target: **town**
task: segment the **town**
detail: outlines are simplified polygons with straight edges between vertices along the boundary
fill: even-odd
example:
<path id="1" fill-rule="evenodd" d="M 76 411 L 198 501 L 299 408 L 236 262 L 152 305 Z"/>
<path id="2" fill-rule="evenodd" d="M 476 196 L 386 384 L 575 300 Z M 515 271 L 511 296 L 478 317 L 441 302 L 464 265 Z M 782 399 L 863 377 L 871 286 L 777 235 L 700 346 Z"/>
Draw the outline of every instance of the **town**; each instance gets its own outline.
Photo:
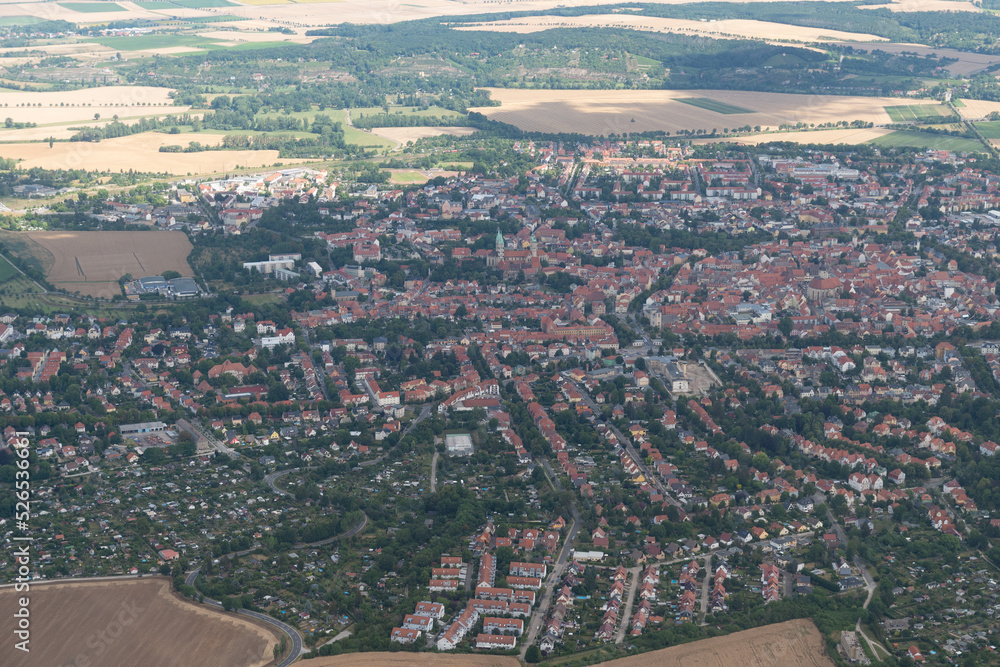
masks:
<path id="1" fill-rule="evenodd" d="M 842 664 L 995 664 L 1000 620 L 1000 427 L 1000 299 L 997 288 L 1000 179 L 994 163 L 951 152 L 721 148 L 648 140 L 583 142 L 514 141 L 496 168 L 435 177 L 422 186 L 356 182 L 336 173 L 303 168 L 163 185 L 157 205 L 114 194 L 78 214 L 85 225 L 142 225 L 150 236 L 179 231 L 192 239 L 191 276 L 136 275 L 123 282 L 121 311 L 11 312 L 0 315 L 0 408 L 4 442 L 30 439 L 37 578 L 167 575 L 181 594 L 279 618 L 312 656 L 377 650 L 505 653 L 532 662 L 579 655 L 602 660 L 799 618 L 812 618 Z M 0 449 L 0 537 L 14 543 L 13 446 Z M 3 551 L 0 575 L 12 579 L 17 564 Z"/>

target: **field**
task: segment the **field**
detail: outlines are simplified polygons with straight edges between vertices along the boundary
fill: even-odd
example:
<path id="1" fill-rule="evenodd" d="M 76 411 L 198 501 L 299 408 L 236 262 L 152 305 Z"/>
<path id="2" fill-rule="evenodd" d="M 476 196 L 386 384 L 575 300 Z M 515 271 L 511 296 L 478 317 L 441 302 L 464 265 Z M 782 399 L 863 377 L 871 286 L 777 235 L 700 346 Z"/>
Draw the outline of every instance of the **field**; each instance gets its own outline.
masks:
<path id="1" fill-rule="evenodd" d="M 701 108 L 721 114 L 725 115 L 753 113 L 751 110 L 731 105 L 707 98 L 680 98 L 676 100 L 682 103 Z"/>
<path id="2" fill-rule="evenodd" d="M 62 7 L 76 12 L 85 13 L 122 12 L 126 11 L 126 9 L 117 4 L 108 2 L 63 2 L 58 4 Z"/>
<path id="3" fill-rule="evenodd" d="M 529 17 L 475 24 L 471 27 L 456 27 L 460 30 L 485 30 L 499 32 L 528 33 L 560 28 L 614 28 L 656 32 L 670 32 L 720 38 L 739 38 L 764 40 L 772 42 L 873 42 L 885 39 L 876 35 L 790 25 L 764 21 L 733 19 L 706 21 L 653 17 L 638 15 L 622 15 L 601 14 L 572 17 L 544 16 Z"/>
<path id="4" fill-rule="evenodd" d="M 945 67 L 951 75 L 964 76 L 981 71 L 992 65 L 1000 62 L 1000 56 L 940 48 L 933 48 L 916 44 L 892 43 L 881 42 L 872 44 L 863 44 L 853 43 L 849 45 L 858 50 L 872 51 L 877 50 L 893 54 L 900 54 L 907 53 L 922 56 L 932 56 L 942 58 L 956 59 L 958 61 Z"/>
<path id="5" fill-rule="evenodd" d="M 426 183 L 431 179 L 439 176 L 448 178 L 458 175 L 458 172 L 435 169 L 428 171 L 423 171 L 415 169 L 389 169 L 391 183 L 409 185 Z"/>
<path id="6" fill-rule="evenodd" d="M 916 105 L 908 105 L 888 106 L 885 109 L 894 122 L 908 122 L 913 121 L 918 122 L 933 121 L 943 116 L 951 115 L 948 109 L 942 105 L 936 104 L 920 104 Z"/>
<path id="7" fill-rule="evenodd" d="M 635 656 L 613 660 L 604 664 L 610 667 L 711 667 L 734 665 L 745 667 L 771 667 L 778 664 L 784 667 L 833 667 L 834 663 L 825 654 L 824 639 L 811 620 L 794 620 L 735 633 L 724 637 L 711 638 Z"/>
<path id="8" fill-rule="evenodd" d="M 475 132 L 476 128 L 459 126 L 454 127 L 443 126 L 441 127 L 411 127 L 377 128 L 373 129 L 372 133 L 403 144 L 425 138 L 446 135 L 467 136 Z"/>
<path id="9" fill-rule="evenodd" d="M 503 656 L 470 654 L 462 655 L 453 655 L 429 653 L 401 653 L 374 652 L 370 653 L 322 657 L 311 659 L 307 663 L 309 667 L 355 667 L 360 661 L 367 667 L 520 667 L 517 658 Z"/>
<path id="10" fill-rule="evenodd" d="M 741 91 L 699 91 L 704 98 L 727 105 L 755 111 L 733 117 L 682 103 L 679 98 L 691 97 L 689 91 L 641 90 L 606 91 L 592 90 L 536 90 L 490 89 L 493 99 L 500 101 L 501 107 L 472 108 L 491 119 L 513 124 L 524 130 L 546 132 L 574 132 L 598 135 L 651 131 L 722 131 L 727 128 L 760 125 L 761 131 L 776 130 L 782 125 L 799 123 L 814 124 L 860 120 L 878 125 L 892 122 L 884 107 L 898 103 L 890 98 L 784 94 Z"/>
<path id="11" fill-rule="evenodd" d="M 1000 121 L 990 121 L 977 123 L 974 125 L 986 139 L 993 140 L 1000 139 Z"/>
<path id="12" fill-rule="evenodd" d="M 863 144 L 893 132 L 892 130 L 883 128 L 871 128 L 867 129 L 829 129 L 809 131 L 801 131 L 753 134 L 744 136 L 718 139 L 707 138 L 694 140 L 694 144 L 706 144 L 720 142 L 737 143 L 743 145 L 754 146 L 774 142 L 788 142 L 802 144 L 827 144 L 858 145 Z"/>
<path id="13" fill-rule="evenodd" d="M 913 131 L 896 131 L 873 140 L 871 143 L 881 147 L 912 147 L 959 152 L 985 152 L 985 148 L 981 142 L 971 138 L 947 136 Z"/>
<path id="14" fill-rule="evenodd" d="M 240 168 L 258 168 L 279 163 L 278 150 L 216 150 L 188 153 L 165 153 L 158 150 L 161 145 L 186 145 L 193 140 L 208 145 L 221 142 L 223 135 L 206 133 L 173 135 L 151 132 L 96 142 L 58 142 L 51 148 L 45 143 L 0 144 L 0 157 L 22 159 L 17 165 L 21 168 L 41 167 L 48 169 L 81 169 L 112 172 L 128 171 L 164 173 L 176 175 L 217 173 Z M 298 160 L 284 160 L 286 165 Z"/>
<path id="15" fill-rule="evenodd" d="M 120 292 L 117 280 L 126 273 L 136 277 L 161 274 L 164 270 L 174 270 L 186 276 L 193 275 L 186 259 L 193 248 L 186 235 L 180 232 L 104 231 L 88 232 L 50 231 L 48 232 L 26 232 L 29 239 L 41 245 L 53 255 L 54 263 L 46 272 L 47 279 L 57 288 L 108 299 Z"/>
<path id="16" fill-rule="evenodd" d="M 262 25 L 273 26 L 307 27 L 346 23 L 363 24 L 386 24 L 426 18 L 480 14 L 498 11 L 498 4 L 493 0 L 467 0 L 461 3 L 450 0 L 422 0 L 418 3 L 401 3 L 397 0 L 371 0 L 367 2 L 262 0 L 243 0 L 237 3 L 224 4 L 224 0 L 172 0 L 169 8 L 162 7 L 168 2 L 124 3 L 120 5 L 110 2 L 30 2 L 0 4 L 0 17 L 31 15 L 47 19 L 89 23 L 136 20 L 162 20 L 165 14 L 195 18 L 200 16 L 229 15 L 250 19 Z M 690 26 L 691 33 L 718 37 L 732 35 L 776 41 L 820 42 L 861 40 L 876 41 L 877 36 L 751 21 L 720 21 Z M 893 11 L 981 11 L 970 2 L 949 0 L 898 0 L 882 5 Z M 540 12 L 566 5 L 565 0 L 518 0 L 516 10 Z M 637 29 L 644 25 L 656 30 L 684 31 L 684 24 L 668 19 L 652 19 L 638 17 Z M 621 0 L 590 0 L 593 6 L 618 5 Z M 659 0 L 658 4 L 685 4 L 698 0 Z M 636 20 L 631 17 L 612 16 L 608 21 L 626 23 Z M 304 2 L 308 5 L 308 12 L 300 5 Z M 79 6 L 86 7 L 81 11 L 74 11 Z M 651 23 L 663 21 L 662 26 Z M 876 5 L 863 5 L 870 9 Z M 579 19 L 558 19 L 564 21 Z"/>
<path id="17" fill-rule="evenodd" d="M 273 633 L 243 617 L 219 612 L 178 598 L 171 592 L 168 578 L 155 577 L 120 581 L 31 584 L 31 654 L 9 649 L 4 658 L 4 667 L 34 667 L 40 665 L 149 665 L 174 666 L 207 664 L 247 667 L 261 667 L 273 661 L 272 649 L 277 642 Z M 18 594 L 11 588 L 0 589 L 0 608 L 14 610 Z M 12 613 L 5 613 L 0 621 L 0 633 L 14 637 L 15 620 Z"/>
<path id="18" fill-rule="evenodd" d="M 0 284 L 16 276 L 20 275 L 16 268 L 6 259 L 0 255 Z"/>
<path id="19" fill-rule="evenodd" d="M 963 119 L 969 119 L 973 120 L 987 117 L 991 112 L 1000 112 L 1000 102 L 994 101 L 962 99 L 963 104 L 958 110 Z"/>
<path id="20" fill-rule="evenodd" d="M 188 107 L 174 107 L 168 95 L 171 89 L 142 86 L 108 86 L 70 91 L 44 92 L 0 91 L 0 106 L 4 107 L 3 114 L 16 122 L 33 122 L 39 125 L 85 121 L 94 122 L 94 114 L 100 114 L 101 118 L 108 122 L 115 114 L 121 117 L 161 115 L 165 113 L 179 114 L 187 111 Z"/>

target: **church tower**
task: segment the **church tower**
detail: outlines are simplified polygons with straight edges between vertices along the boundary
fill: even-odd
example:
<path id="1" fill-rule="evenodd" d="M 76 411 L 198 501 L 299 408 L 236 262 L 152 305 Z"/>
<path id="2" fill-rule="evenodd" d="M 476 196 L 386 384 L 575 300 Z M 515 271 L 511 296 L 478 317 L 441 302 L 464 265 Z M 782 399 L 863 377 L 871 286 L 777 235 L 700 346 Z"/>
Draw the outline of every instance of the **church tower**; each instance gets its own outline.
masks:
<path id="1" fill-rule="evenodd" d="M 533 258 L 537 258 L 538 250 L 538 242 L 532 231 L 529 238 L 531 257 Z"/>
<path id="2" fill-rule="evenodd" d="M 496 238 L 496 250 L 499 261 L 503 262 L 504 258 L 504 253 L 505 245 L 504 238 L 501 232 L 498 227 Z"/>

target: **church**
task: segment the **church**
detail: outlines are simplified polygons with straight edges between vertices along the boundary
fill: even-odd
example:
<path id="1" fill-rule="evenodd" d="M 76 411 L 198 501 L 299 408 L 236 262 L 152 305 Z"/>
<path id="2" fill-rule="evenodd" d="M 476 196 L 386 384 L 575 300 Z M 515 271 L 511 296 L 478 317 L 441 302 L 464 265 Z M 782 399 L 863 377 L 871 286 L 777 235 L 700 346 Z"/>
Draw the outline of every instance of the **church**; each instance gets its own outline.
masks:
<path id="1" fill-rule="evenodd" d="M 537 239 L 532 232 L 529 243 L 529 250 L 507 250 L 503 233 L 498 229 L 496 237 L 496 249 L 487 259 L 488 266 L 497 268 L 505 273 L 515 273 L 522 271 L 526 274 L 533 274 L 541 269 L 541 259 L 546 258 L 545 254 L 539 255 Z"/>

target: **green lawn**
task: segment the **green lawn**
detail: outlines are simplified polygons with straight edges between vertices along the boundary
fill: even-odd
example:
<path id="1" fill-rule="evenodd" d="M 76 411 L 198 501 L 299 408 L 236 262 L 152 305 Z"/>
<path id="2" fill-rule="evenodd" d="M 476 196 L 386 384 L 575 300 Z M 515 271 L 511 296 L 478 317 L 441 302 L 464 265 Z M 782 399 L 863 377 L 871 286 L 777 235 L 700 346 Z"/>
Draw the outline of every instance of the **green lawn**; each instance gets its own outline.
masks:
<path id="1" fill-rule="evenodd" d="M 419 107 L 396 106 L 394 105 L 389 107 L 389 115 L 398 115 L 424 117 L 430 116 L 445 117 L 462 117 L 460 113 L 441 107 L 434 106 L 423 109 Z M 361 113 L 366 117 L 376 115 L 381 115 L 385 114 L 385 110 L 381 107 L 367 107 L 363 108 L 355 108 L 351 109 L 352 118 L 359 118 Z"/>
<path id="2" fill-rule="evenodd" d="M 225 7 L 234 6 L 234 3 L 228 2 L 228 0 L 173 0 L 173 3 L 185 8 L 194 9 Z"/>
<path id="3" fill-rule="evenodd" d="M 4 282 L 19 274 L 13 265 L 3 257 L 0 257 L 0 283 Z"/>
<path id="4" fill-rule="evenodd" d="M 222 49 L 240 51 L 262 49 L 285 46 L 290 46 L 289 42 L 276 41 L 272 42 L 250 42 L 229 46 L 222 40 L 190 34 L 151 34 L 131 37 L 102 37 L 86 40 L 94 43 L 98 43 L 118 51 L 134 51 L 175 47 L 190 47 L 191 51 L 204 50 L 215 50 Z M 239 36 L 234 32 L 234 39 Z"/>
<path id="5" fill-rule="evenodd" d="M 894 122 L 911 122 L 932 121 L 943 116 L 952 115 L 948 109 L 942 105 L 938 104 L 919 104 L 915 105 L 904 105 L 885 107 L 884 108 Z"/>
<path id="6" fill-rule="evenodd" d="M 678 98 L 676 101 L 725 115 L 736 114 L 754 113 L 753 111 L 708 98 Z"/>
<path id="7" fill-rule="evenodd" d="M 963 101 L 960 99 L 953 99 L 951 102 L 953 106 L 957 108 L 961 108 L 965 106 Z"/>
<path id="8" fill-rule="evenodd" d="M 120 12 L 126 12 L 124 8 L 112 2 L 62 2 L 58 3 L 61 7 L 82 13 Z"/>
<path id="9" fill-rule="evenodd" d="M 192 35 L 170 34 L 150 34 L 130 37 L 105 37 L 95 38 L 87 41 L 101 44 L 118 51 L 133 51 L 184 46 L 195 48 L 209 48 L 215 44 L 219 44 L 218 40 Z"/>
<path id="10" fill-rule="evenodd" d="M 910 147 L 937 150 L 945 150 L 957 152 L 986 152 L 981 142 L 973 139 L 941 135 L 912 131 L 900 130 L 873 140 L 869 143 L 882 147 Z"/>
<path id="11" fill-rule="evenodd" d="M 975 127 L 979 130 L 986 139 L 1000 139 L 1000 121 L 987 121 L 983 122 L 975 123 Z"/>
<path id="12" fill-rule="evenodd" d="M 178 8 L 178 6 L 174 3 L 161 0 L 135 0 L 134 4 L 135 4 L 141 8 L 151 11 L 166 11 Z"/>
<path id="13" fill-rule="evenodd" d="M 12 26 L 33 25 L 42 22 L 43 19 L 37 17 L 24 15 L 26 16 L 10 16 L 0 17 L 0 26 Z"/>

